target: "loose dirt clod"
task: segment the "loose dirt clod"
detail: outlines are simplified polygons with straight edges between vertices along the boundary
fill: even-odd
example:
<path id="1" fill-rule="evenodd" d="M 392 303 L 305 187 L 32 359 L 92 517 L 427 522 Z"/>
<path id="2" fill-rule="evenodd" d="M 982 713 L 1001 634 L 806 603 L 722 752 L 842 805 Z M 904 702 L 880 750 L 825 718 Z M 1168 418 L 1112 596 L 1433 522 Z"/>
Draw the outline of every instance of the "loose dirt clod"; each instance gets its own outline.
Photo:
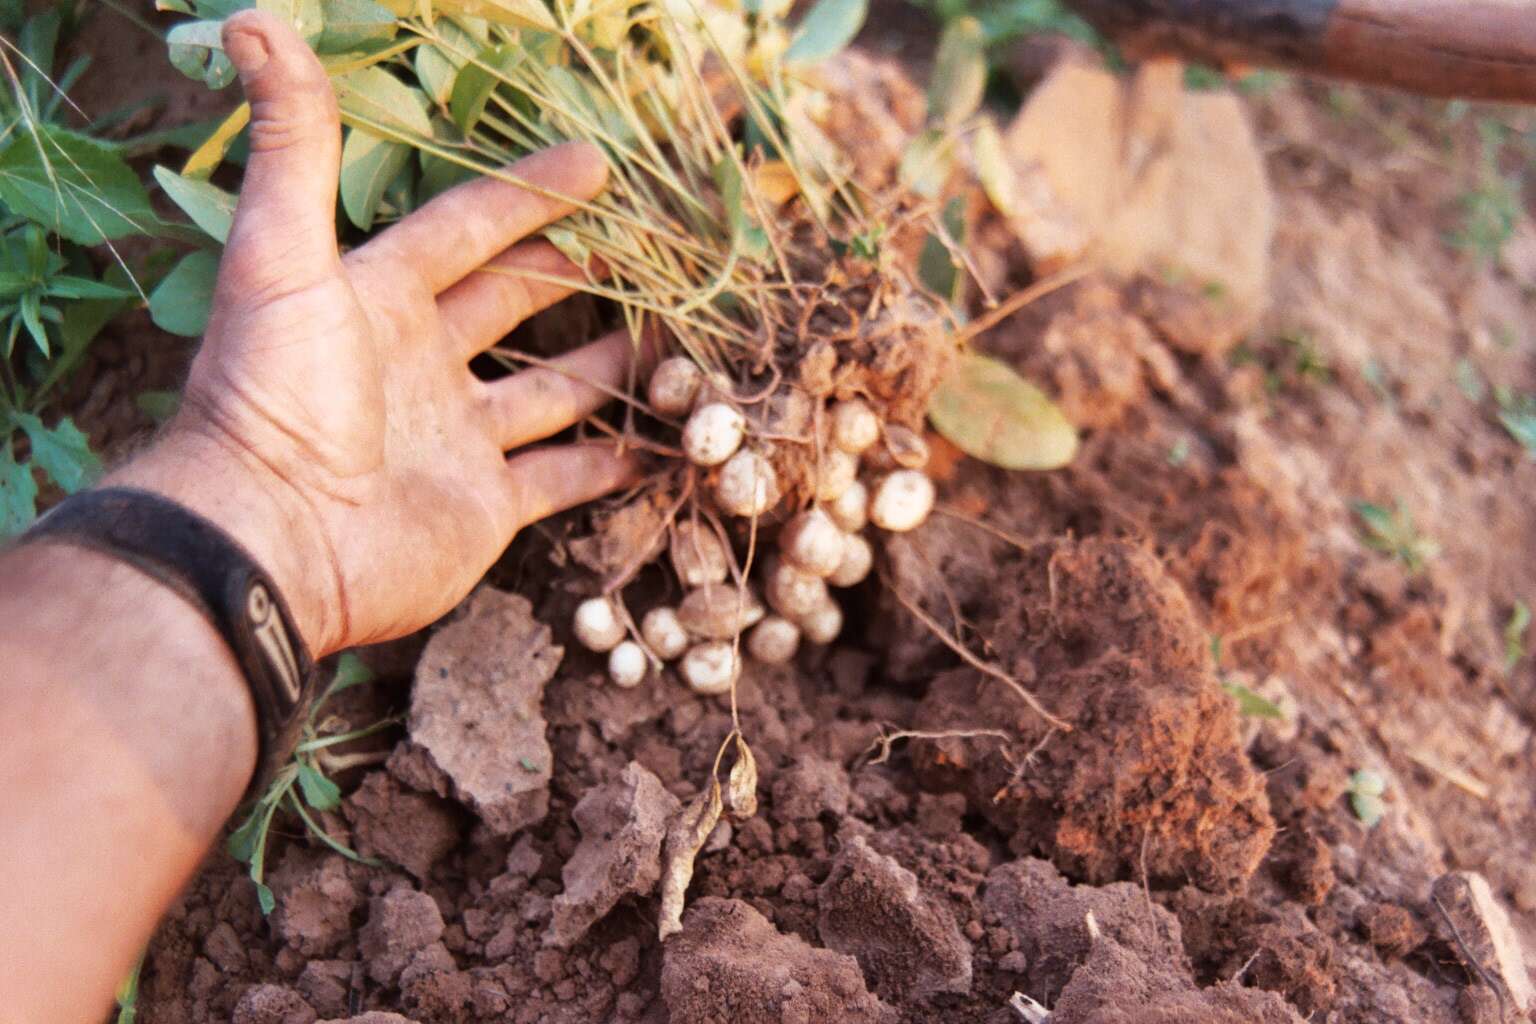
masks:
<path id="1" fill-rule="evenodd" d="M 855 956 L 869 985 L 884 999 L 903 1000 L 941 992 L 964 993 L 971 987 L 972 950 L 948 910 L 920 890 L 916 877 L 892 858 L 872 850 L 862 836 L 856 836 L 841 850 L 818 894 L 818 934 L 828 948 Z"/>
<path id="2" fill-rule="evenodd" d="M 428 643 L 417 669 L 408 726 L 411 738 L 451 780 L 455 795 L 469 805 L 493 832 L 506 835 L 542 819 L 547 811 L 552 759 L 541 708 L 544 688 L 561 661 L 564 649 L 551 643 L 550 629 L 533 618 L 529 600 L 484 586 L 467 599 L 455 619 L 437 631 Z"/>
<path id="3" fill-rule="evenodd" d="M 359 950 L 368 963 L 368 975 L 379 984 L 392 984 L 416 953 L 431 946 L 442 937 L 445 925 L 437 904 L 428 894 L 407 888 L 397 888 L 371 901 L 368 921 L 359 935 Z"/>
<path id="4" fill-rule="evenodd" d="M 874 1024 L 882 1019 L 884 1005 L 868 992 L 854 957 L 815 948 L 796 936 L 781 934 L 758 912 L 742 901 L 710 897 L 695 901 L 686 914 L 683 930 L 667 942 L 660 987 L 670 1024 L 815 1024 L 837 1021 L 841 1024 Z"/>
<path id="5" fill-rule="evenodd" d="M 552 922 L 546 940 L 559 947 L 570 947 L 627 895 L 648 895 L 661 875 L 661 851 L 668 819 L 678 811 L 681 803 L 664 788 L 660 780 L 637 762 L 630 762 L 615 782 L 587 792 L 574 808 L 573 817 L 582 834 L 582 840 L 563 868 L 563 890 L 552 902 Z"/>
<path id="6" fill-rule="evenodd" d="M 1123 882 L 1100 887 L 1072 884 L 1048 861 L 1026 858 L 998 866 L 987 875 L 983 904 L 1013 936 L 1016 950 L 1025 957 L 1028 991 L 1037 995 L 1062 991 L 1078 966 L 1088 958 L 1093 944 L 1084 923 L 1091 913 L 1101 933 L 1148 958 L 1187 969 L 1179 922 L 1171 913 L 1152 903 L 1138 884 Z"/>
<path id="7" fill-rule="evenodd" d="M 346 860 L 337 854 L 291 847 L 284 854 L 268 880 L 277 901 L 271 917 L 273 931 L 289 947 L 305 957 L 326 956 L 353 933 L 352 914 L 363 902 L 348 873 Z"/>
<path id="8" fill-rule="evenodd" d="M 317 1017 L 316 1012 L 298 993 L 289 988 L 273 984 L 263 984 L 249 987 L 237 1003 L 232 1018 L 232 1024 L 313 1024 Z"/>
<path id="9" fill-rule="evenodd" d="M 1507 912 L 1495 897 L 1483 875 L 1470 871 L 1454 871 L 1441 876 L 1432 887 L 1430 901 L 1438 911 L 1437 930 L 1473 973 L 1495 987 L 1518 1013 L 1530 1013 L 1536 1006 L 1536 987 L 1532 984 L 1519 935 L 1512 926 Z"/>
<path id="10" fill-rule="evenodd" d="M 1097 540 L 1035 544 L 1007 571 L 1020 582 L 1017 595 L 1001 594 L 992 616 L 974 623 L 982 635 L 996 637 L 1003 663 L 1050 681 L 1049 708 L 1073 726 L 1073 732 L 1051 734 L 1049 723 L 1001 690 L 997 681 L 967 667 L 937 677 L 915 715 L 914 727 L 923 731 L 1002 729 L 1018 736 L 1011 749 L 957 739 L 915 741 L 914 757 L 927 788 L 966 792 L 973 808 L 1013 834 L 1017 852 L 1043 852 L 1089 881 L 1164 879 L 1218 889 L 1236 885 L 1253 874 L 1274 832 L 1262 779 L 1241 749 L 1233 700 L 1220 688 L 1208 663 L 1208 643 L 1182 590 L 1151 554 L 1125 541 Z"/>
<path id="11" fill-rule="evenodd" d="M 1104 935 L 1094 941 L 1087 961 L 1078 968 L 1052 1007 L 1051 1024 L 1301 1024 L 1302 1019 L 1278 996 L 1225 981 L 1205 990 L 1198 989 L 1185 971 L 1174 963 L 1141 953 Z"/>
<path id="12" fill-rule="evenodd" d="M 355 846 L 359 853 L 400 865 L 418 879 L 425 879 L 434 864 L 457 844 L 465 816 L 456 806 L 434 795 L 406 790 L 388 773 L 372 771 L 343 803 L 342 808 L 352 829 Z"/>

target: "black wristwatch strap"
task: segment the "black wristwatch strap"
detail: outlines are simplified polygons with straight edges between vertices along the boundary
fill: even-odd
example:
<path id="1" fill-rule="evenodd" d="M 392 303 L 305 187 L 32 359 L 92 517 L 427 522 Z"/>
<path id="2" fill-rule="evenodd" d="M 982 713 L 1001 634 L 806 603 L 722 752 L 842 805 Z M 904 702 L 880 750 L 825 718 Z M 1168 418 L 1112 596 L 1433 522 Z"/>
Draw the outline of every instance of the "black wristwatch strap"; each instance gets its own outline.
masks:
<path id="1" fill-rule="evenodd" d="M 244 675 L 256 708 L 260 749 L 257 769 L 249 795 L 257 794 L 293 752 L 313 697 L 315 676 L 313 663 L 280 593 L 249 553 L 219 527 L 163 496 L 133 489 L 111 488 L 84 492 L 68 498 L 44 516 L 21 539 L 21 544 L 47 539 L 77 544 L 125 561 L 180 594 L 206 617 L 226 641 Z"/>

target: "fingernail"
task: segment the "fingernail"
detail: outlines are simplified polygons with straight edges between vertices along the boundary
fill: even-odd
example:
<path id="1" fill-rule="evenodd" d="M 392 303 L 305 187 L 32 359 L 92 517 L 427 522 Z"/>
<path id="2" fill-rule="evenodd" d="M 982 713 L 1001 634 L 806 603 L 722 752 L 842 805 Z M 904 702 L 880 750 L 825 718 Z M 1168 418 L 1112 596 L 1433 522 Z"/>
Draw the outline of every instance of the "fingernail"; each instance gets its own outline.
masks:
<path id="1" fill-rule="evenodd" d="M 257 30 L 231 25 L 225 32 L 224 45 L 226 53 L 242 77 L 250 76 L 260 71 L 270 57 L 270 51 L 265 36 Z"/>

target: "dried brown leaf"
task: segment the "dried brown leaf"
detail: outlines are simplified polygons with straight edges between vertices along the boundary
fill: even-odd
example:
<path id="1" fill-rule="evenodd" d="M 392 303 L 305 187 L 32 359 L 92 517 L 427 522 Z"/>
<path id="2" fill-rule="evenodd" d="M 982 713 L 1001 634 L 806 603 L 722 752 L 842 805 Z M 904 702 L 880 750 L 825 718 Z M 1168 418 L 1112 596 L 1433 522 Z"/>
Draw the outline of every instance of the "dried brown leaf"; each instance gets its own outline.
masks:
<path id="1" fill-rule="evenodd" d="M 722 791 L 718 779 L 712 779 L 708 788 L 700 793 L 677 814 L 669 825 L 664 844 L 664 863 L 661 884 L 661 903 L 657 939 L 664 940 L 670 935 L 681 930 L 686 892 L 693 874 L 695 857 L 719 821 L 723 807 Z"/>
<path id="2" fill-rule="evenodd" d="M 755 757 L 744 739 L 738 733 L 736 737 L 737 757 L 728 777 L 725 803 L 731 817 L 739 822 L 755 816 L 758 806 L 756 791 L 758 779 L 758 771 Z"/>

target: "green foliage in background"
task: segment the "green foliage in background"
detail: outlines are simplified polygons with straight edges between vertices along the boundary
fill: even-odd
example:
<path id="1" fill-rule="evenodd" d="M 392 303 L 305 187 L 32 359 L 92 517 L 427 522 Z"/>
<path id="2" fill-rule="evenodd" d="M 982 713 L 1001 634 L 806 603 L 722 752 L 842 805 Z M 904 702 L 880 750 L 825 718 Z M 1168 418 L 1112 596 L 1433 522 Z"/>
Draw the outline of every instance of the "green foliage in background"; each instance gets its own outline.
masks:
<path id="1" fill-rule="evenodd" d="M 1394 556 L 1412 574 L 1422 570 L 1427 562 L 1439 553 L 1440 547 L 1436 541 L 1422 536 L 1416 531 L 1411 512 L 1400 502 L 1390 509 L 1381 505 L 1360 501 L 1352 507 L 1366 529 L 1362 537 L 1365 544 L 1374 550 Z"/>
<path id="2" fill-rule="evenodd" d="M 72 5 L 61 4 L 27 18 L 14 8 L 0 13 L 0 29 L 5 35 L 5 87 L 0 90 L 0 539 L 18 532 L 35 518 L 40 475 L 68 494 L 91 482 L 101 466 L 81 433 L 67 417 L 45 422 L 45 399 L 79 361 L 104 325 L 135 298 L 135 284 L 120 261 L 98 276 L 86 248 L 153 230 L 156 223 L 147 194 L 118 147 L 66 126 L 67 91 L 86 71 L 90 61 L 82 56 L 61 69 L 54 67 L 62 33 L 72 20 Z"/>

